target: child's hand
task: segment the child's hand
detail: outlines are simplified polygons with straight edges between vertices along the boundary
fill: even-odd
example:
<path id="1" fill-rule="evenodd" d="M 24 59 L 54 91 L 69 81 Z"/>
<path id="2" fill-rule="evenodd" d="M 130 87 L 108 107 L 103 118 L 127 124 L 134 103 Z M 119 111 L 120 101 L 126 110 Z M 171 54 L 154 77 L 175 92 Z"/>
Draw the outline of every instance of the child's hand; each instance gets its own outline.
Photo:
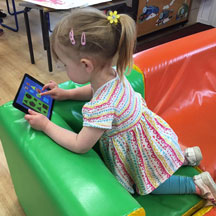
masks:
<path id="1" fill-rule="evenodd" d="M 57 83 L 51 80 L 49 83 L 44 85 L 42 89 L 42 91 L 45 91 L 47 89 L 51 89 L 49 90 L 41 93 L 41 96 L 46 95 L 50 95 L 53 99 L 60 100 L 64 100 L 65 98 L 65 90 L 62 89 L 58 87 Z"/>
<path id="2" fill-rule="evenodd" d="M 49 122 L 49 119 L 45 116 L 39 113 L 29 109 L 28 112 L 30 113 L 25 115 L 25 119 L 28 121 L 32 128 L 33 128 L 40 131 L 44 131 L 47 126 Z"/>

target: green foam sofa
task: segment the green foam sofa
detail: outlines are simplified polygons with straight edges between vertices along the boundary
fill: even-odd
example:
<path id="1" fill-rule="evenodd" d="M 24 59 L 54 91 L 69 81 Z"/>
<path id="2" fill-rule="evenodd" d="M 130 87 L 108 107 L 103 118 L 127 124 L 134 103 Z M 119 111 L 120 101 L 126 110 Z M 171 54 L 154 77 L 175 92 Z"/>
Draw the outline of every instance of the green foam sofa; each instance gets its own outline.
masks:
<path id="1" fill-rule="evenodd" d="M 155 216 L 165 216 L 170 215 L 175 216 L 182 215 L 186 212 L 195 211 L 196 207 L 201 205 L 202 201 L 197 195 L 152 195 L 142 196 L 129 194 L 114 177 L 104 164 L 99 151 L 98 144 L 91 150 L 85 154 L 75 154 L 61 147 L 43 133 L 33 130 L 24 118 L 24 113 L 16 109 L 12 106 L 12 102 L 8 102 L 0 107 L 0 136 L 12 179 L 18 199 L 27 216 L 127 216 L 142 216 L 146 215 Z M 66 101 L 62 102 L 56 101 L 53 112 L 52 121 L 64 128 L 77 132 L 82 128 L 82 118 L 81 111 L 82 107 L 85 102 L 75 101 Z M 127 77 L 135 90 L 140 92 L 144 98 L 144 77 L 137 67 L 135 67 Z M 191 167 L 184 167 L 177 171 L 182 175 L 193 176 L 199 172 Z M 61 88 L 67 89 L 80 87 L 78 85 L 70 81 L 60 84 Z"/>

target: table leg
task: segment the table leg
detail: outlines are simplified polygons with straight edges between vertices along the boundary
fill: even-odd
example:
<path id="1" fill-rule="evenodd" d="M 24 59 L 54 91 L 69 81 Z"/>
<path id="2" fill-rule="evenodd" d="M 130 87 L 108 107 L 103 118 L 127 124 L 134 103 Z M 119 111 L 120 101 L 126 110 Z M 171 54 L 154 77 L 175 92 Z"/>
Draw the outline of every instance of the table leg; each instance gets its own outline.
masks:
<path id="1" fill-rule="evenodd" d="M 32 41 L 31 36 L 30 26 L 29 24 L 28 11 L 31 9 L 26 7 L 24 10 L 24 17 L 26 29 L 27 36 L 29 49 L 30 57 L 32 65 L 33 64 L 35 64 L 33 49 Z"/>
<path id="2" fill-rule="evenodd" d="M 49 32 L 48 24 L 49 20 L 48 21 L 49 17 L 49 12 L 44 12 L 43 15 L 43 22 L 42 20 L 44 27 L 44 44 L 47 52 L 47 56 L 49 71 L 52 72 L 52 63 L 51 52 L 50 47 Z"/>
<path id="3" fill-rule="evenodd" d="M 40 14 L 41 26 L 42 35 L 43 41 L 44 50 L 47 50 L 45 42 L 45 36 L 44 31 L 45 33 L 44 28 L 44 17 L 43 19 L 44 15 L 43 10 L 40 10 Z"/>

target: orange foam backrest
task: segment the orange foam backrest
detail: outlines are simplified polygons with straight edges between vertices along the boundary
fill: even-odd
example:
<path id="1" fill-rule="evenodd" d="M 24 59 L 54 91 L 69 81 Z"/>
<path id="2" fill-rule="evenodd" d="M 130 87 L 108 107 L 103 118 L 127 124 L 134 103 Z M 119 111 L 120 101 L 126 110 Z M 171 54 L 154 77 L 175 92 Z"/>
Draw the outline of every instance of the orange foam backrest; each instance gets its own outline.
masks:
<path id="1" fill-rule="evenodd" d="M 216 127 L 216 45 L 216 29 L 212 29 L 173 41 L 153 48 L 142 52 L 135 55 L 135 64 L 144 72 L 145 78 L 145 96 L 148 107 L 161 116 L 168 122 L 178 135 L 180 143 L 185 146 L 200 146 L 203 153 L 204 159 L 201 164 L 201 169 L 210 171 L 213 176 L 216 177 L 216 135 L 215 131 Z"/>

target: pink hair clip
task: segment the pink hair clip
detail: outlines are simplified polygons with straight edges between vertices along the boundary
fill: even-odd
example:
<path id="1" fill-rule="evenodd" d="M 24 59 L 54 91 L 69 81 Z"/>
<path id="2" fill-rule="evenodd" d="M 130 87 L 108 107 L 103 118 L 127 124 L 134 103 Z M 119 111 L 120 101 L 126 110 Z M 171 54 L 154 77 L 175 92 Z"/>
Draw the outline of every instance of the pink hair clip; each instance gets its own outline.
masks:
<path id="1" fill-rule="evenodd" d="M 72 44 L 73 45 L 75 45 L 76 42 L 74 38 L 74 33 L 72 28 L 71 31 L 69 33 L 69 37 Z"/>
<path id="2" fill-rule="evenodd" d="M 86 36 L 84 31 L 81 36 L 81 43 L 83 46 L 86 45 Z"/>
<path id="3" fill-rule="evenodd" d="M 74 32 L 72 28 L 71 31 L 69 33 L 69 38 L 72 44 L 73 45 L 77 44 L 76 43 L 74 36 Z M 86 36 L 84 31 L 81 36 L 81 45 L 84 45 L 82 46 L 86 45 Z"/>

